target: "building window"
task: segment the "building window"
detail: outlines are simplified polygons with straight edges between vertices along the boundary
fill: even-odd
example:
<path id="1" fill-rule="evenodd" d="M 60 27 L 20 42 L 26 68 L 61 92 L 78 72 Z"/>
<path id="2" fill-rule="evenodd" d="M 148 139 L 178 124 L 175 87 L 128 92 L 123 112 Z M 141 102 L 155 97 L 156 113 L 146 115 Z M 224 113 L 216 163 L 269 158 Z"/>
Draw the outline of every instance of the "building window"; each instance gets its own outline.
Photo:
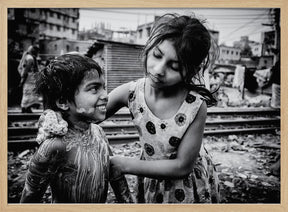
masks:
<path id="1" fill-rule="evenodd" d="M 80 47 L 76 46 L 76 51 L 79 52 L 79 48 Z"/>
<path id="2" fill-rule="evenodd" d="M 61 16 L 58 12 L 57 17 L 59 19 L 61 19 Z"/>
<path id="3" fill-rule="evenodd" d="M 53 12 L 50 11 L 49 13 L 51 18 L 52 16 L 53 18 Z"/>
<path id="4" fill-rule="evenodd" d="M 66 52 L 69 52 L 70 50 L 70 46 L 68 45 L 66 45 Z"/>
<path id="5" fill-rule="evenodd" d="M 75 30 L 73 28 L 72 30 L 72 34 L 74 35 L 75 34 Z"/>
<path id="6" fill-rule="evenodd" d="M 147 30 L 147 35 L 149 38 L 150 35 L 151 27 L 148 27 Z"/>
<path id="7" fill-rule="evenodd" d="M 139 38 L 143 38 L 142 37 L 143 30 L 141 28 L 139 31 Z"/>
<path id="8" fill-rule="evenodd" d="M 229 50 L 227 50 L 227 54 L 229 54 Z"/>
<path id="9" fill-rule="evenodd" d="M 59 27 L 61 26 L 57 26 L 57 31 L 60 31 L 61 28 Z"/>
<path id="10" fill-rule="evenodd" d="M 57 51 L 57 44 L 54 45 L 54 50 Z"/>
<path id="11" fill-rule="evenodd" d="M 53 31 L 53 25 L 51 24 L 49 26 L 51 31 L 52 29 Z"/>
<path id="12" fill-rule="evenodd" d="M 75 23 L 75 18 L 72 18 L 72 22 Z"/>
<path id="13" fill-rule="evenodd" d="M 235 54 L 233 53 L 235 52 L 231 51 L 231 55 Z"/>

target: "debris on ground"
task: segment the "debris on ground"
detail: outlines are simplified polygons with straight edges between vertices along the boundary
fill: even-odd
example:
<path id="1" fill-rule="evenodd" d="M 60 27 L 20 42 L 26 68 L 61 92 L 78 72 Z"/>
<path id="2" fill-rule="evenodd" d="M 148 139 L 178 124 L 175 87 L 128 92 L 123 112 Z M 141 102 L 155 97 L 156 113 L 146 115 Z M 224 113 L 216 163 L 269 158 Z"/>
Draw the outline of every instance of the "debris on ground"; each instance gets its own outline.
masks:
<path id="1" fill-rule="evenodd" d="M 280 203 L 280 166 L 279 162 L 280 156 L 280 133 L 274 134 L 246 135 L 212 136 L 208 136 L 204 138 L 205 148 L 210 152 L 217 167 L 219 174 L 221 199 L 221 203 Z M 8 203 L 18 203 L 20 199 L 21 193 L 24 185 L 26 172 L 28 167 L 28 163 L 35 150 L 26 150 L 19 153 L 8 152 Z M 112 150 L 115 155 L 131 157 L 139 157 L 142 148 L 138 142 L 133 143 L 113 145 Z M 132 194 L 135 195 L 136 176 L 130 175 L 126 175 L 127 180 Z M 108 192 L 107 203 L 115 203 L 115 196 L 110 186 Z M 43 202 L 47 203 L 51 202 L 51 193 L 48 188 L 43 198 Z"/>

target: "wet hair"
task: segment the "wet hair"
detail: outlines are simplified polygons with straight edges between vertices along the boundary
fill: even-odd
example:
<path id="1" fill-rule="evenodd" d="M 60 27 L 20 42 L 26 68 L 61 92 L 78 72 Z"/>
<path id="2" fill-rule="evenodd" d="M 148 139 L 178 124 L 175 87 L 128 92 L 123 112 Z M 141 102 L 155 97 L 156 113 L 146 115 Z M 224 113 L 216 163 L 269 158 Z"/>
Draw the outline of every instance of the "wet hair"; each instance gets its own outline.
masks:
<path id="1" fill-rule="evenodd" d="M 85 56 L 92 58 L 94 54 L 95 54 L 100 50 L 104 48 L 104 44 L 96 43 L 93 44 L 93 45 L 89 47 L 89 48 L 85 54 Z"/>
<path id="2" fill-rule="evenodd" d="M 200 73 L 204 74 L 204 70 L 209 66 L 209 52 L 212 41 L 210 33 L 199 19 L 184 15 L 180 16 L 176 14 L 165 14 L 156 21 L 151 31 L 151 34 L 143 50 L 144 67 L 147 74 L 147 61 L 148 53 L 155 47 L 160 44 L 165 40 L 169 40 L 173 43 L 179 62 L 179 71 L 183 81 L 188 88 L 197 92 L 202 95 L 208 106 L 216 105 L 216 100 L 211 92 L 202 84 L 197 84 L 193 81 L 201 78 Z M 185 72 L 186 72 L 186 76 L 184 77 Z"/>
<path id="3" fill-rule="evenodd" d="M 86 73 L 93 69 L 97 71 L 100 77 L 103 73 L 103 72 L 99 65 L 92 59 L 88 57 L 78 54 L 65 54 L 48 62 L 47 66 L 40 72 L 36 76 L 36 91 L 43 96 L 43 101 L 44 109 L 51 109 L 57 111 L 62 111 L 57 107 L 56 102 L 57 100 L 74 102 L 74 96 Z"/>

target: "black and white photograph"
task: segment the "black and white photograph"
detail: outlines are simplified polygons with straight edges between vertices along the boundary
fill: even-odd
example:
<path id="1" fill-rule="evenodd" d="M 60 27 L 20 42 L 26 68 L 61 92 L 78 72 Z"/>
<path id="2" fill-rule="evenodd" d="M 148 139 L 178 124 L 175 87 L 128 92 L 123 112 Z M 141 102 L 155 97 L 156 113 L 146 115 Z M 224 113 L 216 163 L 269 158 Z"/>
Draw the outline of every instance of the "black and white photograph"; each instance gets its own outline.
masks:
<path id="1" fill-rule="evenodd" d="M 7 154 L 7 195 L 8 204 L 77 204 L 81 203 L 100 204 L 281 204 L 281 110 L 280 94 L 281 52 L 281 8 L 92 8 L 40 8 L 9 7 L 7 11 L 7 122 Z"/>

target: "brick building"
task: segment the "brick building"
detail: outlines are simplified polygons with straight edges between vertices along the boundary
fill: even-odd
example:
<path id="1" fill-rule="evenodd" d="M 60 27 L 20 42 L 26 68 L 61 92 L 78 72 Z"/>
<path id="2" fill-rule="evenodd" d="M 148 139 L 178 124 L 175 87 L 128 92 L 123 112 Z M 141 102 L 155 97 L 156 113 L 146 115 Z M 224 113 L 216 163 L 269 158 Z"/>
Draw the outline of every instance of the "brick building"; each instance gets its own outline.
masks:
<path id="1" fill-rule="evenodd" d="M 73 8 L 8 8 L 8 43 L 17 43 L 20 49 L 25 50 L 32 44 L 40 44 L 40 53 L 45 53 L 45 47 L 42 41 L 49 41 L 61 39 L 76 40 L 78 36 L 79 20 L 79 9 Z"/>

